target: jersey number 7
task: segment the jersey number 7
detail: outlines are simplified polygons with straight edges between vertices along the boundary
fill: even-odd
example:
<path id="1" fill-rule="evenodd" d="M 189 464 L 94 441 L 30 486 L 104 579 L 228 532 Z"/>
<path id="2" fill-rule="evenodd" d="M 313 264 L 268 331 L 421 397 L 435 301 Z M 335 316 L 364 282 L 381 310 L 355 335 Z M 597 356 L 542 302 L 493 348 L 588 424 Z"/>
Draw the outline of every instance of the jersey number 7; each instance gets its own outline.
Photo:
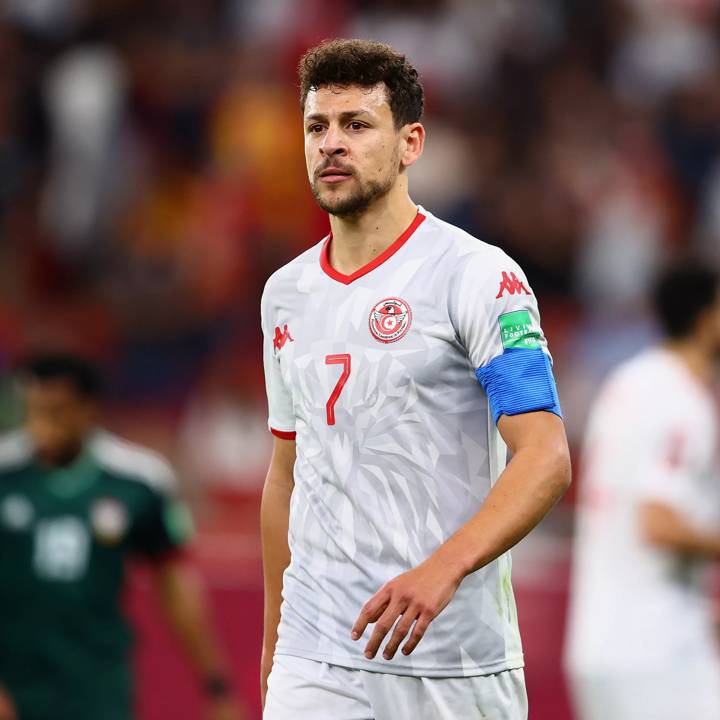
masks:
<path id="1" fill-rule="evenodd" d="M 348 354 L 336 354 L 325 356 L 325 364 L 328 365 L 338 364 L 343 366 L 342 372 L 326 404 L 327 421 L 328 425 L 335 425 L 335 413 L 334 408 L 343 388 L 346 383 L 351 371 L 351 356 Z"/>

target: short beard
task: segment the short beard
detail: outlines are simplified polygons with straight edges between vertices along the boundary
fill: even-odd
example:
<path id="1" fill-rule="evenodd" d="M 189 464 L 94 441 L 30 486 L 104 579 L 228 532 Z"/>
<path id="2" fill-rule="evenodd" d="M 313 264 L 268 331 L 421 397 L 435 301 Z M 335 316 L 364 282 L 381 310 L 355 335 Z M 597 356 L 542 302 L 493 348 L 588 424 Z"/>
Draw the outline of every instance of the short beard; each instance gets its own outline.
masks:
<path id="1" fill-rule="evenodd" d="M 382 182 L 376 181 L 370 181 L 366 184 L 361 186 L 355 193 L 344 199 L 333 202 L 328 202 L 322 198 L 318 190 L 316 182 L 312 184 L 312 192 L 315 199 L 320 208 L 331 215 L 342 218 L 358 217 L 365 213 L 373 203 L 388 194 L 395 182 L 395 178 L 389 177 Z"/>

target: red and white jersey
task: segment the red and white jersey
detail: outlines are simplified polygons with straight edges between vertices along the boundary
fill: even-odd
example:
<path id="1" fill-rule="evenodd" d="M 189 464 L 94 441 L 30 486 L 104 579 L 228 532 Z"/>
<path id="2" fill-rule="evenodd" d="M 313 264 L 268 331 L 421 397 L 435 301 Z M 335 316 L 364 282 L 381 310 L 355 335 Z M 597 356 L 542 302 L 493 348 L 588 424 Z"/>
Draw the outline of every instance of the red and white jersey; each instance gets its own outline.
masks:
<path id="1" fill-rule="evenodd" d="M 720 489 L 717 461 L 717 422 L 713 396 L 670 351 L 656 348 L 644 351 L 617 369 L 607 380 L 594 405 L 587 428 L 577 519 L 566 662 L 569 671 L 581 674 L 666 669 L 704 657 L 713 662 L 717 656 L 710 600 L 705 584 L 705 562 L 650 545 L 642 536 L 639 508 L 643 501 L 658 501 L 669 505 L 695 526 L 718 532 Z"/>
<path id="2" fill-rule="evenodd" d="M 506 463 L 506 448 L 497 431 L 485 393 L 474 373 L 509 348 L 545 348 L 535 298 L 520 268 L 505 253 L 440 220 L 421 208 L 407 231 L 376 259 L 348 277 L 331 268 L 328 259 L 329 237 L 276 272 L 267 282 L 261 304 L 270 430 L 280 437 L 297 439 L 289 534 L 292 561 L 284 576 L 283 601 L 277 652 L 359 669 L 435 677 L 487 674 L 522 666 L 523 660 L 512 588 L 510 553 L 465 579 L 451 602 L 432 624 L 417 649 L 408 657 L 367 660 L 362 653 L 368 636 L 353 643 L 349 631 L 364 603 L 387 581 L 424 561 L 477 511 Z"/>

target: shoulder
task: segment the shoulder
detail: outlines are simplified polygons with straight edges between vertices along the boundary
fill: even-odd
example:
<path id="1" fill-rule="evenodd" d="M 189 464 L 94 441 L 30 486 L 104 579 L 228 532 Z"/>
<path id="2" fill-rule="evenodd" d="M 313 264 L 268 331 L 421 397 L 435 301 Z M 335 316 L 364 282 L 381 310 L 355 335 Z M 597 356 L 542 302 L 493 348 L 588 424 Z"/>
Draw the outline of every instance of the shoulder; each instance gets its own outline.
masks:
<path id="1" fill-rule="evenodd" d="M 32 458 L 32 443 L 26 433 L 22 431 L 15 431 L 0 436 L 0 473 L 8 471 L 14 470 L 30 462 Z"/>
<path id="2" fill-rule="evenodd" d="M 294 290 L 301 278 L 308 268 L 316 269 L 319 265 L 321 251 L 326 238 L 322 240 L 271 274 L 265 284 L 262 299 L 263 305 L 267 304 L 275 296 L 281 293 Z"/>
<path id="3" fill-rule="evenodd" d="M 634 424 L 641 417 L 646 425 L 660 426 L 681 416 L 688 405 L 688 398 L 686 380 L 681 370 L 664 351 L 657 347 L 652 347 L 641 351 L 622 362 L 610 372 L 602 383 L 594 403 L 595 414 L 610 414 L 616 417 L 616 422 L 626 421 Z"/>
<path id="4" fill-rule="evenodd" d="M 455 328 L 480 318 L 493 319 L 504 312 L 522 309 L 536 312 L 536 302 L 531 286 L 519 265 L 502 249 L 481 240 L 460 229 L 429 214 L 425 237 L 437 247 L 434 267 L 441 267 L 440 275 L 445 279 L 450 316 Z"/>
<path id="5" fill-rule="evenodd" d="M 426 213 L 426 219 L 422 226 L 425 236 L 432 240 L 433 246 L 438 248 L 445 256 L 446 261 L 452 264 L 456 272 L 463 274 L 468 271 L 478 275 L 478 279 L 496 275 L 500 278 L 502 271 L 508 272 L 522 273 L 518 264 L 503 250 L 474 236 L 462 229 L 438 218 L 430 213 Z"/>
<path id="6" fill-rule="evenodd" d="M 657 382 L 665 384 L 669 382 L 674 387 L 684 383 L 687 379 L 680 365 L 664 350 L 659 347 L 649 347 L 635 354 L 620 364 L 609 376 L 609 383 L 622 383 L 626 391 L 630 391 L 634 387 L 642 391 L 652 388 L 657 389 Z"/>
<path id="7" fill-rule="evenodd" d="M 619 396 L 629 397 L 641 395 L 647 392 L 647 388 L 657 381 L 658 374 L 663 375 L 667 370 L 659 360 L 657 352 L 653 347 L 641 351 L 627 358 L 612 368 L 600 385 L 600 397 L 604 394 L 613 394 Z"/>
<path id="8" fill-rule="evenodd" d="M 110 473 L 132 481 L 136 481 L 144 484 L 154 491 L 165 494 L 174 492 L 176 484 L 174 472 L 168 461 L 160 454 L 143 446 L 123 439 L 111 433 L 104 431 L 99 431 L 94 437 L 91 443 L 91 451 L 99 466 Z"/>

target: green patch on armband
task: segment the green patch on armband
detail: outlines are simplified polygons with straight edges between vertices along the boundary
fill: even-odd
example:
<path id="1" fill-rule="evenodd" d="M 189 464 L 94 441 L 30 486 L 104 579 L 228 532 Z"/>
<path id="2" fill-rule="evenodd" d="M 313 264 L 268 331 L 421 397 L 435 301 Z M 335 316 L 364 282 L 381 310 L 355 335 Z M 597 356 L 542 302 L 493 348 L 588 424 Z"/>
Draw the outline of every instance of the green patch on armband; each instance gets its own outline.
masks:
<path id="1" fill-rule="evenodd" d="M 500 327 L 502 345 L 504 349 L 535 349 L 540 347 L 541 334 L 539 330 L 533 330 L 530 314 L 527 310 L 519 310 L 513 312 L 502 314 L 498 319 Z"/>

